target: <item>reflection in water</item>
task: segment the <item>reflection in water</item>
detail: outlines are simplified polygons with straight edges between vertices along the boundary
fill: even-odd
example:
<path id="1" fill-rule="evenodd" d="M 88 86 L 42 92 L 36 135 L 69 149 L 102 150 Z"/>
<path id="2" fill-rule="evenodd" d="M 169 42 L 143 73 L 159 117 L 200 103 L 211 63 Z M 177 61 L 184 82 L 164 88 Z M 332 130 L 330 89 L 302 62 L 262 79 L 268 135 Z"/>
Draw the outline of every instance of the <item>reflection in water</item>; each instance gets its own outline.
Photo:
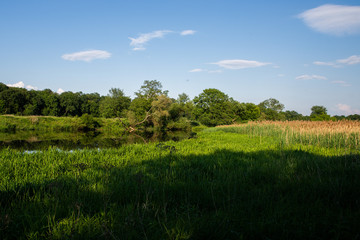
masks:
<path id="1" fill-rule="evenodd" d="M 65 132 L 60 133 L 48 132 L 18 132 L 10 134 L 6 133 L 0 133 L 0 149 L 7 148 L 32 151 L 33 150 L 40 150 L 47 149 L 50 147 L 58 148 L 64 150 L 68 150 L 88 148 L 98 148 L 102 149 L 119 147 L 126 144 L 154 142 L 171 140 L 176 141 L 193 137 L 194 133 L 181 131 L 183 132 L 169 132 L 165 133 L 159 132 L 144 132 L 140 134 L 125 134 L 118 136 L 112 136 L 95 132 L 80 133 L 80 132 L 73 133 Z"/>

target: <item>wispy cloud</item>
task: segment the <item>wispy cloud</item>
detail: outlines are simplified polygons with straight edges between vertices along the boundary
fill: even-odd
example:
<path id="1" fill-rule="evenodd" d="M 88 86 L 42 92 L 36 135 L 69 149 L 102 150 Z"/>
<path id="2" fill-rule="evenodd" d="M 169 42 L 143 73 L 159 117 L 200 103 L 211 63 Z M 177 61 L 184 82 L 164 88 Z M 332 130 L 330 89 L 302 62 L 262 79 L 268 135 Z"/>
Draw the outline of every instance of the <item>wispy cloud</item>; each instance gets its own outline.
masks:
<path id="1" fill-rule="evenodd" d="M 333 84 L 335 84 L 339 85 L 343 87 L 349 87 L 352 85 L 344 81 L 332 81 Z"/>
<path id="2" fill-rule="evenodd" d="M 189 35 L 193 35 L 197 32 L 193 30 L 185 30 L 181 32 L 180 35 L 184 36 Z"/>
<path id="3" fill-rule="evenodd" d="M 159 30 L 148 33 L 143 33 L 141 34 L 136 38 L 129 37 L 130 41 L 131 39 L 130 46 L 132 46 L 134 51 L 141 51 L 146 50 L 145 45 L 150 41 L 154 39 L 161 38 L 170 33 L 174 33 L 179 34 L 182 36 L 193 35 L 197 32 L 194 30 L 184 30 L 180 32 L 176 31 L 168 30 Z"/>
<path id="4" fill-rule="evenodd" d="M 111 53 L 101 50 L 90 50 L 86 51 L 76 52 L 73 53 L 61 55 L 64 60 L 73 61 L 80 61 L 91 62 L 92 60 L 99 59 L 106 59 L 111 57 Z"/>
<path id="5" fill-rule="evenodd" d="M 222 73 L 222 70 L 219 69 L 215 70 L 210 70 L 206 69 L 196 68 L 197 69 L 193 69 L 188 72 L 194 73 L 199 72 L 214 73 Z"/>
<path id="6" fill-rule="evenodd" d="M 144 45 L 148 42 L 153 39 L 159 38 L 163 38 L 166 34 L 171 33 L 174 31 L 166 30 L 157 30 L 159 31 L 155 31 L 148 33 L 140 34 L 140 36 L 136 38 L 133 38 L 129 37 L 130 41 L 131 39 L 130 46 L 133 46 L 133 50 L 136 51 L 141 50 L 145 50 L 145 49 Z"/>
<path id="7" fill-rule="evenodd" d="M 360 64 L 360 56 L 358 55 L 354 55 L 349 57 L 345 59 L 342 59 L 336 61 L 339 63 L 340 63 L 348 65 Z"/>
<path id="8" fill-rule="evenodd" d="M 39 88 L 29 85 L 27 85 L 25 86 L 24 82 L 20 81 L 21 82 L 18 82 L 14 84 L 5 84 L 9 87 L 24 88 L 26 88 L 28 90 L 36 90 Z"/>
<path id="9" fill-rule="evenodd" d="M 344 59 L 339 59 L 334 62 L 327 62 L 317 61 L 313 62 L 313 64 L 321 66 L 329 66 L 337 68 L 342 67 L 342 65 L 351 65 L 360 64 L 360 55 L 354 55 Z"/>
<path id="10" fill-rule="evenodd" d="M 218 62 L 212 63 L 213 64 L 214 64 L 227 69 L 239 69 L 252 68 L 259 67 L 271 64 L 262 62 L 247 60 L 235 59 L 233 60 L 222 60 Z"/>
<path id="11" fill-rule="evenodd" d="M 326 4 L 316 8 L 310 9 L 298 15 L 305 23 L 307 25 L 311 28 L 317 31 L 328 34 L 337 35 L 351 34 L 360 33 L 360 6 L 354 6 L 338 5 Z"/>
<path id="12" fill-rule="evenodd" d="M 190 72 L 194 73 L 195 72 L 201 72 L 208 71 L 206 69 L 196 68 L 197 69 L 193 69 L 188 72 Z"/>
<path id="13" fill-rule="evenodd" d="M 297 80 L 327 80 L 327 78 L 323 76 L 317 75 L 302 75 L 295 78 Z"/>
<path id="14" fill-rule="evenodd" d="M 326 62 L 316 61 L 312 63 L 315 65 L 324 66 L 339 67 L 338 65 L 332 62 Z"/>
<path id="15" fill-rule="evenodd" d="M 336 104 L 336 106 L 337 110 L 338 110 L 343 113 L 347 115 L 356 114 L 360 114 L 360 110 L 356 109 L 354 109 L 350 106 L 346 104 L 338 103 L 340 104 Z"/>

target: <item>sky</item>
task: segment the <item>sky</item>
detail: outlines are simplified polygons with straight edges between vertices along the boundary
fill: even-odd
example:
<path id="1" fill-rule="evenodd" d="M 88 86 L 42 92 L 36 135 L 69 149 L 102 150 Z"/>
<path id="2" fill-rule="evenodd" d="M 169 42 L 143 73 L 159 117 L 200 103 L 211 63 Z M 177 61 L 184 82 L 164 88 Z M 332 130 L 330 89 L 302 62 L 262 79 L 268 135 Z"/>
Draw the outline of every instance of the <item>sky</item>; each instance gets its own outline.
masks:
<path id="1" fill-rule="evenodd" d="M 0 82 L 13 86 L 37 90 L 50 89 L 59 93 L 66 91 L 89 93 L 95 92 L 106 96 L 110 88 L 122 88 L 126 95 L 133 98 L 145 80 L 157 80 L 161 82 L 164 90 L 169 90 L 169 97 L 177 98 L 178 94 L 185 93 L 193 98 L 208 88 L 216 88 L 240 102 L 251 102 L 257 104 L 269 98 L 275 98 L 285 105 L 285 110 L 293 110 L 306 115 L 311 114 L 311 107 L 315 105 L 325 106 L 330 115 L 360 114 L 360 1 L 330 1 L 308 0 L 299 1 L 235 0 L 60 0 L 2 0 L 0 4 Z"/>

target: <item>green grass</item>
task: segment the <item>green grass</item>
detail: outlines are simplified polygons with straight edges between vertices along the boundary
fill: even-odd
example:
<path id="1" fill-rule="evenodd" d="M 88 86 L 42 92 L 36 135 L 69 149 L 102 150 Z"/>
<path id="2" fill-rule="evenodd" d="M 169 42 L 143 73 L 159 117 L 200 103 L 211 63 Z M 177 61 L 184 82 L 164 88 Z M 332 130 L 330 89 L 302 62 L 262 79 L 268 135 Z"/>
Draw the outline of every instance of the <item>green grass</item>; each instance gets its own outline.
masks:
<path id="1" fill-rule="evenodd" d="M 68 152 L 51 149 L 41 152 L 25 153 L 8 149 L 0 151 L 0 239 L 355 239 L 360 237 L 360 154 L 353 152 L 349 154 L 339 149 L 300 144 L 284 145 L 277 137 L 248 135 L 209 129 L 198 133 L 198 138 L 175 142 L 127 145 L 118 149 L 96 150 L 83 150 Z"/>
<path id="2" fill-rule="evenodd" d="M 83 125 L 82 119 L 79 117 L 62 117 L 40 116 L 24 116 L 4 115 L 0 115 L 0 132 L 28 131 L 49 132 L 71 132 L 78 131 Z M 114 134 L 120 134 L 124 132 L 124 128 L 119 120 L 114 118 L 115 119 L 99 118 L 94 118 L 101 126 L 97 129 L 102 132 Z"/>

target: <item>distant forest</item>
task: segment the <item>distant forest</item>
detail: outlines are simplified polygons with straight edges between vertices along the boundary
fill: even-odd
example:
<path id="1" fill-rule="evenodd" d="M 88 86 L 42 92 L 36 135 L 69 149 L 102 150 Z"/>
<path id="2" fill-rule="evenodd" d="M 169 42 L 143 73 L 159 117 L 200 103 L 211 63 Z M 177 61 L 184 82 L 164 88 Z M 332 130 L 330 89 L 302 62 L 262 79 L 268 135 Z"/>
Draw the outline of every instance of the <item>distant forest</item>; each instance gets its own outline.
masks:
<path id="1" fill-rule="evenodd" d="M 137 92 L 135 92 L 136 97 L 132 99 L 124 94 L 123 90 L 116 88 L 111 88 L 107 96 L 101 96 L 97 93 L 91 93 L 73 92 L 69 91 L 59 94 L 54 92 L 49 89 L 41 90 L 27 90 L 23 88 L 8 87 L 8 86 L 0 82 L 0 114 L 31 115 L 56 116 L 81 116 L 87 114 L 96 117 L 114 118 L 115 117 L 125 118 L 133 122 L 140 122 L 143 120 L 150 120 L 154 126 L 160 126 L 170 122 L 174 123 L 184 121 L 196 121 L 207 126 L 211 126 L 236 123 L 254 120 L 310 120 L 314 121 L 331 120 L 340 120 L 344 119 L 353 120 L 360 120 L 360 115 L 356 114 L 347 116 L 331 116 L 327 114 L 327 109 L 323 106 L 312 106 L 310 116 L 305 116 L 295 111 L 284 111 L 284 105 L 277 100 L 272 98 L 266 100 L 257 105 L 253 103 L 240 103 L 217 89 L 206 89 L 192 100 L 184 93 L 179 95 L 177 99 L 170 98 L 167 91 L 162 90 L 162 84 L 156 80 L 145 80 L 143 84 Z"/>

